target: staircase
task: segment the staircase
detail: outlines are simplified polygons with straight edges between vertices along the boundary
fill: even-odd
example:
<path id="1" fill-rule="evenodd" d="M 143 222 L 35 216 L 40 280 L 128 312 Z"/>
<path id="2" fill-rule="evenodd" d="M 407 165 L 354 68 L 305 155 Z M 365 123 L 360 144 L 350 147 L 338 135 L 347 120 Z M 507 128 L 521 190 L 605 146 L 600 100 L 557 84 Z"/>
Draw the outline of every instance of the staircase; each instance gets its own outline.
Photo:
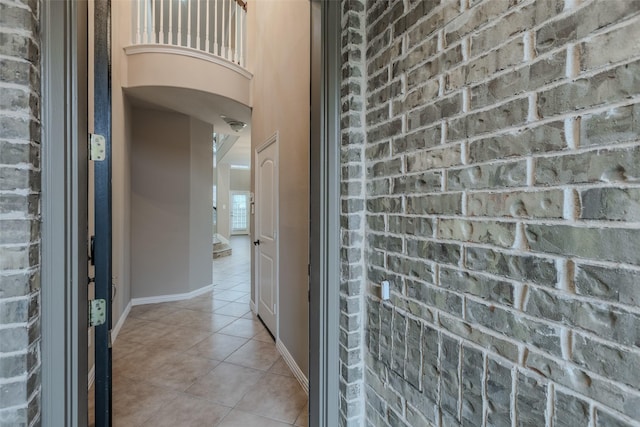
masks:
<path id="1" fill-rule="evenodd" d="M 215 235 L 213 239 L 213 250 L 212 254 L 214 259 L 221 258 L 221 257 L 230 256 L 232 253 L 232 249 L 227 242 L 223 241 L 218 235 Z"/>

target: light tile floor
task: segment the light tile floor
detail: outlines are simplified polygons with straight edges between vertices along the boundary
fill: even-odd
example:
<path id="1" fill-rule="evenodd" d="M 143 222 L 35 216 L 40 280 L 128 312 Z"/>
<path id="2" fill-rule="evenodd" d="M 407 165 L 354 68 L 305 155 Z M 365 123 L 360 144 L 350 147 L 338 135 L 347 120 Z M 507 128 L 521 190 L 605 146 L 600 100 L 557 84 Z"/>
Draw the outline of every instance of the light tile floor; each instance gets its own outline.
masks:
<path id="1" fill-rule="evenodd" d="M 307 426 L 308 410 L 307 396 L 277 351 L 272 337 L 263 325 L 250 311 L 250 242 L 248 237 L 232 237 L 233 256 L 213 260 L 214 292 L 185 301 L 137 306 L 132 309 L 113 347 L 113 396 L 114 426 L 133 427 L 162 426 L 259 427 Z"/>

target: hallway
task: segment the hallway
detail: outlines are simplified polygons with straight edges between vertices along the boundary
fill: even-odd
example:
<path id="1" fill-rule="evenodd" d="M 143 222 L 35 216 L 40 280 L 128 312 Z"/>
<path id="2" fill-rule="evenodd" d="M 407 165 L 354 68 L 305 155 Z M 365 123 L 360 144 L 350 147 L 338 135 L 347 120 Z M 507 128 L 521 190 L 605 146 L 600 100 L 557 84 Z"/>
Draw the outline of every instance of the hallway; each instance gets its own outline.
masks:
<path id="1" fill-rule="evenodd" d="M 273 339 L 261 323 L 250 311 L 250 239 L 246 236 L 237 236 L 230 239 L 234 255 L 213 260 L 214 291 L 185 301 L 134 306 L 114 345 L 113 356 L 113 391 L 114 425 L 130 427 L 143 426 L 279 427 L 307 425 L 307 396 L 277 351 Z"/>

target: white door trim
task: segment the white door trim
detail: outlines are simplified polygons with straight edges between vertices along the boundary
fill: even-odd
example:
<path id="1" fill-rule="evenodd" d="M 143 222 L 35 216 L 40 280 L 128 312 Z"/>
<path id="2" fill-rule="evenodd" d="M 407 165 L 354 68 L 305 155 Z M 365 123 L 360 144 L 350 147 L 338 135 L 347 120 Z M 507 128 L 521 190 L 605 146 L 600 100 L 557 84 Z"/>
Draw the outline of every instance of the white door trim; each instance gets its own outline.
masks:
<path id="1" fill-rule="evenodd" d="M 41 146 L 42 168 L 41 208 L 42 212 L 41 261 L 41 382 L 42 392 L 40 417 L 43 427 L 69 426 L 80 427 L 87 425 L 88 338 L 87 309 L 88 250 L 87 245 L 87 199 L 88 165 L 87 138 L 88 96 L 87 92 L 88 18 L 87 2 L 66 1 L 42 2 L 42 58 L 42 124 L 43 142 Z"/>
<path id="2" fill-rule="evenodd" d="M 259 165 L 258 160 L 260 153 L 273 144 L 275 147 L 275 187 L 273 193 L 275 196 L 275 206 L 276 248 L 275 247 L 277 263 L 275 267 L 276 285 L 276 330 L 274 334 L 275 340 L 279 339 L 280 302 L 279 293 L 280 288 L 279 283 L 280 252 L 279 205 L 279 133 L 277 130 L 273 135 L 255 149 L 254 157 L 255 171 L 255 189 L 254 193 L 255 201 L 255 222 L 254 226 L 255 230 L 254 236 L 260 236 L 259 220 L 258 222 L 260 202 L 258 203 L 260 183 Z M 255 284 L 255 313 L 257 314 L 259 310 L 260 300 L 260 287 L 258 281 L 260 276 L 259 267 L 259 260 L 258 256 L 254 256 Z M 254 251 L 259 251 L 258 247 L 254 245 Z"/>

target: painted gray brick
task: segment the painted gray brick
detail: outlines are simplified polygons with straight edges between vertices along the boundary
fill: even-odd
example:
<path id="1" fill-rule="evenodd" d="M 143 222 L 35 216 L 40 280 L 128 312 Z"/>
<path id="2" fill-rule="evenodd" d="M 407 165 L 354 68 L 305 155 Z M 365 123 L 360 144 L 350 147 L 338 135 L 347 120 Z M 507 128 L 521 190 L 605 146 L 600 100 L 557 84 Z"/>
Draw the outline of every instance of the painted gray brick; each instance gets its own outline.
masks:
<path id="1" fill-rule="evenodd" d="M 511 369 L 492 359 L 489 359 L 487 365 L 487 401 L 488 407 L 487 424 L 494 426 L 506 427 L 511 426 L 510 397 L 512 386 L 512 374 Z"/>
<path id="2" fill-rule="evenodd" d="M 489 222 L 471 221 L 460 219 L 442 219 L 438 221 L 438 238 L 442 239 L 478 243 L 485 243 L 509 248 L 513 245 L 515 238 L 516 224 L 512 223 Z"/>
<path id="3" fill-rule="evenodd" d="M 511 132 L 474 141 L 469 144 L 469 159 L 470 163 L 481 162 L 511 157 L 524 157 L 531 154 L 553 152 L 560 151 L 566 148 L 564 121 L 557 121 L 517 131 Z"/>
<path id="4" fill-rule="evenodd" d="M 461 416 L 463 425 L 474 426 L 482 425 L 483 419 L 483 400 L 482 395 L 483 383 L 484 361 L 483 355 L 481 351 L 469 347 L 463 346 L 462 351 L 462 407 Z"/>
<path id="5" fill-rule="evenodd" d="M 508 305 L 513 305 L 514 301 L 514 286 L 511 282 L 498 280 L 461 270 L 441 266 L 439 269 L 439 286 L 455 291 L 480 297 L 487 300 Z"/>
<path id="6" fill-rule="evenodd" d="M 545 425 L 546 391 L 544 383 L 540 381 L 522 374 L 518 373 L 516 406 L 517 408 L 517 426 L 540 426 Z"/>
<path id="7" fill-rule="evenodd" d="M 588 425 L 590 416 L 590 408 L 588 403 L 581 399 L 558 390 L 555 390 L 555 402 L 554 421 L 554 426 L 562 427 L 583 426 Z"/>
<path id="8" fill-rule="evenodd" d="M 640 374 L 640 354 L 636 351 L 628 349 L 623 349 L 600 343 L 581 335 L 574 336 L 574 343 L 573 360 L 579 365 L 590 371 L 611 379 L 628 385 L 632 387 L 637 386 L 637 379 Z"/>
<path id="9" fill-rule="evenodd" d="M 618 268 L 603 267 L 588 265 L 577 265 L 575 272 L 575 287 L 578 294 L 595 297 L 605 300 L 636 306 L 640 305 L 640 289 L 637 285 L 640 280 L 640 272 L 633 270 L 626 270 Z"/>
<path id="10" fill-rule="evenodd" d="M 469 247 L 466 251 L 466 263 L 467 267 L 474 270 L 483 271 L 502 276 L 518 280 L 532 281 L 541 285 L 554 286 L 556 282 L 556 267 L 555 263 L 549 260 L 527 255 L 513 255 L 483 248 L 475 248 Z"/>
<path id="11" fill-rule="evenodd" d="M 368 247 L 358 259 L 351 234 L 344 260 L 364 263 L 345 276 L 355 284 L 357 272 L 366 273 L 367 286 L 356 287 L 370 294 L 365 321 L 365 383 L 370 386 L 364 426 L 539 426 L 634 425 L 640 417 L 640 388 L 630 380 L 638 377 L 638 308 L 636 240 L 639 206 L 638 134 L 640 85 L 635 38 L 640 20 L 640 2 L 469 0 L 370 1 L 343 19 L 343 43 L 349 84 L 343 86 L 343 146 L 367 145 L 343 156 L 351 167 L 342 170 L 365 184 L 344 186 L 344 215 L 362 215 L 363 241 Z M 377 301 L 381 279 L 393 282 L 390 302 Z M 348 102 L 350 90 L 367 101 Z"/>
<path id="12" fill-rule="evenodd" d="M 596 411 L 596 427 L 631 427 L 631 424 L 621 419 L 598 409 Z"/>
<path id="13" fill-rule="evenodd" d="M 581 209 L 580 218 L 592 220 L 629 221 L 635 222 L 640 220 L 640 189 L 636 188 L 593 188 L 584 190 L 580 194 L 582 211 Z"/>
<path id="14" fill-rule="evenodd" d="M 474 166 L 463 169 L 449 169 L 447 172 L 447 188 L 450 190 L 500 188 L 525 186 L 527 179 L 527 168 L 525 160 L 517 162 L 493 164 Z"/>
<path id="15" fill-rule="evenodd" d="M 444 335 L 441 335 L 441 346 L 442 356 L 440 360 L 440 376 L 441 380 L 440 387 L 440 406 L 444 412 L 448 413 L 451 418 L 457 418 L 459 399 L 459 393 L 460 381 L 459 370 L 460 346 L 459 342 Z"/>
<path id="16" fill-rule="evenodd" d="M 537 225 L 531 224 L 526 226 L 526 235 L 529 246 L 534 251 L 585 258 L 629 263 L 639 265 L 640 261 L 640 230 L 635 229 L 601 228 L 592 228 L 558 225 L 559 226 Z M 623 246 L 619 243 L 623 241 L 628 242 Z"/>
<path id="17" fill-rule="evenodd" d="M 574 13 L 566 16 L 559 20 L 553 21 L 545 25 L 539 29 L 536 35 L 536 50 L 539 52 L 544 52 L 565 44 L 582 38 L 596 30 L 615 23 L 637 14 L 640 10 L 640 3 L 635 0 L 629 1 L 616 1 L 609 3 L 592 2 L 588 4 Z"/>
<path id="18" fill-rule="evenodd" d="M 510 336 L 521 342 L 525 342 L 551 354 L 557 355 L 561 355 L 561 349 L 560 332 L 559 328 L 526 318 L 520 317 L 513 312 L 496 306 L 490 306 L 472 301 L 467 301 L 466 308 L 466 312 L 468 320 L 501 333 L 506 336 Z"/>
<path id="19" fill-rule="evenodd" d="M 562 218 L 564 213 L 564 192 L 561 190 L 549 190 L 551 191 L 527 192 L 520 191 L 516 192 L 490 193 L 487 192 L 470 194 L 468 200 L 468 213 L 472 216 L 490 216 L 521 217 L 544 218 Z"/>

